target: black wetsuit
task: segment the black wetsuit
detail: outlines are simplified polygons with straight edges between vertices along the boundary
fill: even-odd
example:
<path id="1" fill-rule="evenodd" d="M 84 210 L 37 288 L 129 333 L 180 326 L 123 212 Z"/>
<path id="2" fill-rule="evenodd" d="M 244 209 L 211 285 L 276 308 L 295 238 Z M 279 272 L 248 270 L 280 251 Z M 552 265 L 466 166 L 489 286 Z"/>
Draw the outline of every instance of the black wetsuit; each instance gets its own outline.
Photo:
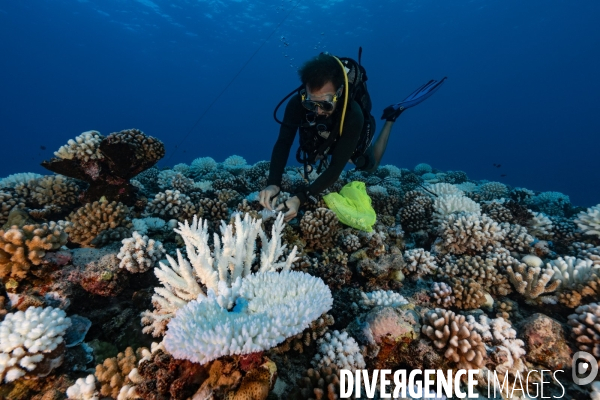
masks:
<path id="1" fill-rule="evenodd" d="M 355 151 L 363 129 L 364 117 L 359 105 L 352 99 L 346 111 L 342 134 L 336 141 L 331 152 L 331 161 L 327 169 L 305 190 L 295 194 L 303 204 L 307 199 L 308 195 L 317 195 L 326 189 L 336 181 Z M 302 105 L 299 95 L 295 95 L 289 101 L 286 107 L 283 122 L 281 126 L 278 139 L 274 146 L 272 154 L 269 175 L 267 184 L 280 186 L 284 170 L 298 129 L 293 127 L 306 122 L 306 111 Z M 338 121 L 341 117 L 343 103 L 338 103 L 336 109 L 332 115 L 333 120 Z M 330 134 L 339 135 L 339 131 L 335 131 Z"/>

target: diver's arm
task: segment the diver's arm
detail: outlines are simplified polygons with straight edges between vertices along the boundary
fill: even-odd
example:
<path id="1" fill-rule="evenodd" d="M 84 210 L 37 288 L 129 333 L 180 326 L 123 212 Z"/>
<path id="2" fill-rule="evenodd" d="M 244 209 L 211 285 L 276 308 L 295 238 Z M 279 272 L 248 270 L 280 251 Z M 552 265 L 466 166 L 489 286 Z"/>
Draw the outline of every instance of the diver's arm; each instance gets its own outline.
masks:
<path id="1" fill-rule="evenodd" d="M 281 183 L 283 172 L 287 163 L 291 147 L 292 147 L 298 128 L 286 125 L 285 124 L 298 125 L 302 116 L 302 107 L 299 97 L 296 95 L 290 99 L 286 107 L 283 120 L 284 124 L 280 126 L 279 136 L 273 148 L 267 185 L 275 185 L 279 187 Z"/>
<path id="2" fill-rule="evenodd" d="M 307 191 L 301 192 L 295 194 L 303 204 L 310 195 L 314 196 L 322 192 L 334 183 L 339 177 L 355 150 L 361 135 L 364 119 L 362 112 L 356 102 L 352 102 L 353 107 L 351 112 L 347 114 L 346 119 L 341 137 L 336 145 L 332 154 L 331 162 L 327 169 L 309 186 Z"/>

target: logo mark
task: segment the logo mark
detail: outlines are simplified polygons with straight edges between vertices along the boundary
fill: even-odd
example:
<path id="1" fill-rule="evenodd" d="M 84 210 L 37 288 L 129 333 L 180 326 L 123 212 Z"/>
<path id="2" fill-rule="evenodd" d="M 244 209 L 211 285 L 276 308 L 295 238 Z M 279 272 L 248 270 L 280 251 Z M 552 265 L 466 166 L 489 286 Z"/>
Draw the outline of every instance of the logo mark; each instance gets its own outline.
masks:
<path id="1" fill-rule="evenodd" d="M 598 363 L 594 356 L 589 353 L 583 351 L 579 351 L 573 355 L 572 370 L 572 378 L 574 383 L 581 386 L 586 385 L 590 383 L 595 379 L 598 372 Z M 590 374 L 586 376 L 586 374 Z"/>

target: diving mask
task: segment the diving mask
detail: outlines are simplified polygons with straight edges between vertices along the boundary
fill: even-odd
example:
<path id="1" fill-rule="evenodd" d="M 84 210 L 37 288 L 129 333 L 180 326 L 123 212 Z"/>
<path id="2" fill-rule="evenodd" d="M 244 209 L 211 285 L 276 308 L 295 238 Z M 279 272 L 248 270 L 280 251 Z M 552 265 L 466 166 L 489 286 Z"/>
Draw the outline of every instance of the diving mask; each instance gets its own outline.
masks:
<path id="1" fill-rule="evenodd" d="M 330 100 L 312 100 L 308 98 L 308 95 L 305 89 L 302 89 L 300 93 L 301 95 L 301 102 L 304 108 L 310 111 L 316 112 L 317 108 L 319 108 L 326 112 L 331 112 L 334 108 L 343 89 L 343 85 L 331 98 Z"/>

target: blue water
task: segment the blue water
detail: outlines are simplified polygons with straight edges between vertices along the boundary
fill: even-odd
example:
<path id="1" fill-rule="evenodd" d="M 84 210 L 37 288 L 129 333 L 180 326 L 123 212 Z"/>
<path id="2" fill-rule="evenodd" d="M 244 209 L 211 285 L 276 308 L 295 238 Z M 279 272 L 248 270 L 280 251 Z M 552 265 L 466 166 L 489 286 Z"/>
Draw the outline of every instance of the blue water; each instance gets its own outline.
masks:
<path id="1" fill-rule="evenodd" d="M 0 135 L 2 139 L 1 177 L 18 172 L 48 173 L 38 164 L 70 139 L 92 128 L 104 134 L 135 127 L 165 142 L 167 154 L 159 166 L 168 166 L 209 155 L 219 161 L 235 153 L 252 162 L 269 158 L 279 128 L 272 118 L 273 108 L 281 98 L 299 84 L 296 71 L 300 63 L 322 51 L 355 58 L 359 46 L 364 47 L 363 64 L 367 69 L 376 118 L 387 104 L 397 102 L 426 81 L 448 76 L 447 82 L 432 98 L 403 114 L 396 124 L 383 162 L 411 168 L 422 161 L 442 170 L 464 170 L 471 179 L 488 179 L 540 191 L 558 191 L 569 195 L 575 205 L 590 206 L 600 202 L 600 121 L 598 117 L 600 86 L 597 76 L 600 69 L 600 1 L 527 0 L 479 1 L 376 1 L 371 0 L 301 1 L 173 1 L 59 0 L 0 1 Z"/>

